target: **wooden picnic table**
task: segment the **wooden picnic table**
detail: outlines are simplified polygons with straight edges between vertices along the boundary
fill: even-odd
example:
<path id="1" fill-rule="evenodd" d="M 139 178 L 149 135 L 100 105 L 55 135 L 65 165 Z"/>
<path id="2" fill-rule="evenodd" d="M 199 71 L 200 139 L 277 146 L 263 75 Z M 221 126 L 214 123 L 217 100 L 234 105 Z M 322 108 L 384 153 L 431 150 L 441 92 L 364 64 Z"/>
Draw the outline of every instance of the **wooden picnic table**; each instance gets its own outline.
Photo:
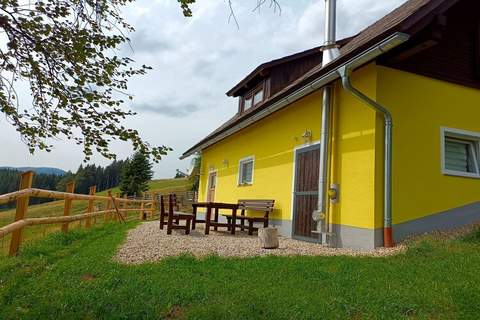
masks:
<path id="1" fill-rule="evenodd" d="M 194 217 L 192 223 L 192 230 L 194 230 L 197 222 L 200 223 L 205 223 L 205 234 L 208 235 L 211 227 L 213 226 L 215 231 L 217 231 L 219 227 L 227 227 L 230 231 L 233 236 L 235 233 L 236 217 L 238 206 L 238 204 L 225 203 L 213 202 L 197 202 L 192 204 Z M 223 209 L 230 210 L 232 211 L 232 217 L 230 223 L 224 223 L 218 222 L 219 215 L 219 211 Z M 197 212 L 198 208 L 206 208 L 205 220 L 197 219 Z M 214 211 L 214 218 L 212 222 L 212 211 Z"/>

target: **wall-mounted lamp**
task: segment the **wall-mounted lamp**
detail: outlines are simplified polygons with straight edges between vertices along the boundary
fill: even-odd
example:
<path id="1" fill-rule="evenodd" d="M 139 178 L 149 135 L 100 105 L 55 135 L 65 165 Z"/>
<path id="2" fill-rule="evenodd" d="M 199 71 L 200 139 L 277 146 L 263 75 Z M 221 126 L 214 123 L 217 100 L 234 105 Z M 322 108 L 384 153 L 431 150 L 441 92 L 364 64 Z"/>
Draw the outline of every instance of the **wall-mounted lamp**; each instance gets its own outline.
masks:
<path id="1" fill-rule="evenodd" d="M 302 137 L 305 143 L 310 143 L 312 140 L 312 131 L 310 130 L 306 130 L 302 135 Z"/>
<path id="2" fill-rule="evenodd" d="M 229 162 L 228 159 L 224 159 L 222 162 L 222 163 L 224 167 L 228 167 L 229 166 Z"/>

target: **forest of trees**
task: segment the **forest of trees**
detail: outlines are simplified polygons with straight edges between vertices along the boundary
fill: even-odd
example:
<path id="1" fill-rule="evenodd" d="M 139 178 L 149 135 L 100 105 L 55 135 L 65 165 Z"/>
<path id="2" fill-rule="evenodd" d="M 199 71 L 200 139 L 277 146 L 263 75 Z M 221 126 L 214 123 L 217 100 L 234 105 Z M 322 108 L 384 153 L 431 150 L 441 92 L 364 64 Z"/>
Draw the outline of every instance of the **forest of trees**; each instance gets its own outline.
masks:
<path id="1" fill-rule="evenodd" d="M 68 182 L 75 181 L 76 187 L 74 192 L 79 193 L 88 194 L 89 186 L 97 185 L 97 192 L 115 187 L 119 185 L 121 176 L 125 166 L 128 164 L 128 160 L 121 160 L 119 161 L 113 161 L 110 165 L 103 167 L 92 164 L 84 165 L 80 165 L 76 173 L 68 172 L 62 176 L 51 174 L 35 174 L 33 180 L 33 187 L 42 189 L 64 191 Z M 20 176 L 20 172 L 12 169 L 0 169 L 0 195 L 18 190 Z M 37 204 L 52 201 L 49 199 L 44 199 L 32 198 L 30 201 L 31 204 Z M 15 202 L 3 205 L 0 205 L 0 209 L 10 208 L 15 206 Z"/>
<path id="2" fill-rule="evenodd" d="M 0 169 L 0 194 L 4 194 L 18 190 L 20 179 L 20 172 L 12 169 Z M 51 174 L 41 174 L 35 175 L 32 184 L 34 188 L 40 188 L 44 189 L 55 190 L 58 183 L 62 177 L 57 175 Z M 32 198 L 30 201 L 31 204 L 36 204 L 40 203 L 47 202 L 48 199 L 44 199 Z M 16 203 L 10 203 L 8 204 L 0 205 L 0 209 L 14 207 Z"/>
<path id="3" fill-rule="evenodd" d="M 127 163 L 128 165 L 128 160 L 121 160 L 119 161 L 114 161 L 106 167 L 97 166 L 94 164 L 90 164 L 85 166 L 81 165 L 80 166 L 75 174 L 67 173 L 61 180 L 57 186 L 57 190 L 64 191 L 67 183 L 71 181 L 75 181 L 75 192 L 78 193 L 88 194 L 89 187 L 95 185 L 97 186 L 97 192 L 115 187 L 119 185 L 122 173 Z"/>

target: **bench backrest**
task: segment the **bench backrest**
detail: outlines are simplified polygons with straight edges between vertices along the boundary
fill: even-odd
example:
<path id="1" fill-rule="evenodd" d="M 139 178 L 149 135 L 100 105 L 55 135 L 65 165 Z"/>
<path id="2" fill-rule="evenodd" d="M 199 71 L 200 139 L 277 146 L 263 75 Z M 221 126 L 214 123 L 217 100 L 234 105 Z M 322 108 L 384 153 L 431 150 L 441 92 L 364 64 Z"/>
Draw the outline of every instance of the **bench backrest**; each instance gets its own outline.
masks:
<path id="1" fill-rule="evenodd" d="M 243 210 L 257 211 L 264 212 L 266 217 L 267 215 L 273 211 L 275 200 L 239 200 L 238 202 L 238 206 L 240 210 L 245 211 Z"/>

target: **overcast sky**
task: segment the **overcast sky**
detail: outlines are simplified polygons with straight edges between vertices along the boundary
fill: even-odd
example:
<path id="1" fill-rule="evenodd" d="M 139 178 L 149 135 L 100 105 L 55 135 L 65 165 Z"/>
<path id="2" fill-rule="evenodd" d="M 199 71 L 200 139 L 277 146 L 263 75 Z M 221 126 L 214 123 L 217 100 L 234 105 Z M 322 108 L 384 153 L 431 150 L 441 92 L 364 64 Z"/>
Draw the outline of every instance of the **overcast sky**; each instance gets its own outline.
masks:
<path id="1" fill-rule="evenodd" d="M 232 116 L 237 111 L 237 100 L 226 97 L 225 93 L 260 63 L 320 45 L 323 40 L 324 0 L 278 0 L 282 8 L 281 14 L 263 6 L 260 11 L 252 12 L 258 0 L 234 0 L 234 8 L 240 29 L 232 22 L 228 22 L 229 10 L 225 0 L 198 0 L 199 4 L 194 7 L 194 17 L 184 18 L 176 0 L 140 0 L 129 6 L 124 14 L 137 31 L 131 35 L 133 50 L 125 48 L 124 53 L 140 63 L 154 67 L 147 75 L 133 79 L 130 83 L 129 90 L 135 98 L 129 107 L 139 114 L 128 121 L 128 125 L 139 130 L 143 137 L 155 145 L 167 145 L 175 150 L 154 167 L 156 178 L 172 177 L 177 169 L 185 170 L 190 167 L 190 159 L 181 161 L 177 158 L 187 149 Z M 74 171 L 82 163 L 83 157 L 82 149 L 70 143 L 59 141 L 55 143 L 55 148 L 51 153 L 37 152 L 33 157 L 21 142 L 18 135 L 4 118 L 0 118 L 0 166 L 51 166 Z M 338 0 L 338 38 L 353 35 L 398 6 L 406 0 Z M 131 154 L 131 148 L 123 143 L 112 146 L 119 158 L 125 158 Z M 95 155 L 93 162 L 104 165 L 111 162 Z"/>

